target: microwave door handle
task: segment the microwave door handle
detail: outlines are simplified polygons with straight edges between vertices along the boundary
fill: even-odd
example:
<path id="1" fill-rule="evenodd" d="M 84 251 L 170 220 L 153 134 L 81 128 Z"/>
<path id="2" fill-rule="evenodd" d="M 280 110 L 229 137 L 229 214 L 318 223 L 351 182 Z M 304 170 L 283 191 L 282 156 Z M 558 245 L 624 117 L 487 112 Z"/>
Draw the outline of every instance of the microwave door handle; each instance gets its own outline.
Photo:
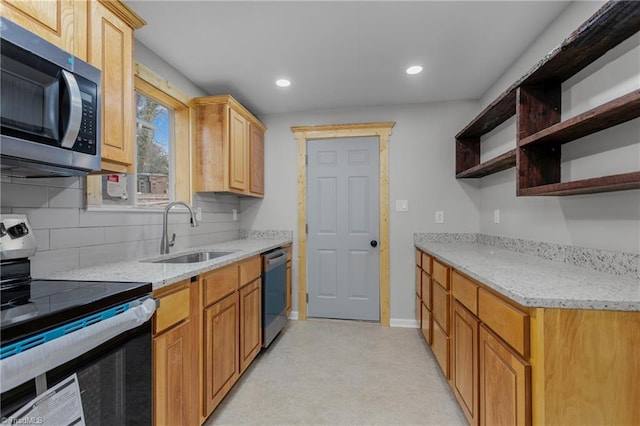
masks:
<path id="1" fill-rule="evenodd" d="M 67 87 L 70 101 L 69 106 L 69 119 L 61 142 L 61 146 L 69 149 L 73 148 L 80 130 L 82 118 L 82 100 L 79 87 L 74 75 L 65 70 L 61 70 L 63 79 Z"/>

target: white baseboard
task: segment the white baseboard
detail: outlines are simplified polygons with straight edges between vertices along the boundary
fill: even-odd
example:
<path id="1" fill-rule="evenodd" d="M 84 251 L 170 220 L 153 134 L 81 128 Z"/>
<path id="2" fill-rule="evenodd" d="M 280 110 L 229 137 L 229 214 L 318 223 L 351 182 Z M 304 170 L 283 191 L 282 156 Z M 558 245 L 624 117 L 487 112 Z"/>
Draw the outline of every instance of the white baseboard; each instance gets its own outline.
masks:
<path id="1" fill-rule="evenodd" d="M 407 328 L 419 328 L 419 326 L 418 322 L 414 319 L 395 319 L 391 318 L 390 321 L 390 327 Z"/>
<path id="2" fill-rule="evenodd" d="M 299 318 L 299 313 L 296 311 L 292 311 L 290 315 L 288 317 L 289 320 L 298 320 Z"/>

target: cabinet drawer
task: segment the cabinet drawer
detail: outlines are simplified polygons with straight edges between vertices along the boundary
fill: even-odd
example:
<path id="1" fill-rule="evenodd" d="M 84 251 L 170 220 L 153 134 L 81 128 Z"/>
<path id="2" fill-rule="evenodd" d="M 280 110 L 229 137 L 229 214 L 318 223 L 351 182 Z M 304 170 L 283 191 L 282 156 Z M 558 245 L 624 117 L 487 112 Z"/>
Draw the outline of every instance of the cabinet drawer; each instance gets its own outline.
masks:
<path id="1" fill-rule="evenodd" d="M 481 288 L 478 294 L 478 315 L 481 320 L 506 342 L 514 348 L 519 353 L 527 359 L 529 355 L 529 316 L 505 301 Z"/>
<path id="2" fill-rule="evenodd" d="M 421 267 L 422 263 L 421 262 L 422 256 L 422 252 L 418 250 L 416 250 L 415 253 L 415 258 L 416 266 Z"/>
<path id="3" fill-rule="evenodd" d="M 431 275 L 432 273 L 432 257 L 425 253 L 421 253 L 421 266 L 424 271 Z"/>
<path id="4" fill-rule="evenodd" d="M 478 315 L 478 311 L 477 307 L 478 291 L 479 286 L 470 280 L 453 270 L 452 277 L 452 295 L 463 305 L 475 315 Z"/>
<path id="5" fill-rule="evenodd" d="M 450 349 L 449 338 L 436 321 L 432 321 L 432 350 L 447 379 L 450 377 L 449 372 Z"/>
<path id="6" fill-rule="evenodd" d="M 449 290 L 449 274 L 450 270 L 449 267 L 438 261 L 433 258 L 432 267 L 432 273 L 431 275 L 434 280 L 438 281 L 439 284 L 447 290 Z"/>
<path id="7" fill-rule="evenodd" d="M 421 285 L 422 289 L 421 291 L 422 301 L 430 311 L 432 308 L 431 285 L 431 279 L 426 272 L 422 272 L 422 276 Z"/>
<path id="8" fill-rule="evenodd" d="M 204 307 L 208 306 L 227 295 L 237 290 L 238 288 L 238 267 L 236 263 L 232 265 L 224 268 L 204 275 L 202 279 L 203 280 L 204 296 Z"/>
<path id="9" fill-rule="evenodd" d="M 431 333 L 432 325 L 432 315 L 424 304 L 421 304 L 421 320 L 420 324 L 422 333 L 427 343 L 430 345 L 432 344 L 432 337 Z"/>
<path id="10" fill-rule="evenodd" d="M 154 334 L 159 333 L 180 322 L 188 318 L 190 309 L 189 298 L 189 288 L 184 288 L 181 290 L 164 296 L 159 299 L 160 303 L 155 313 L 154 328 Z"/>
<path id="11" fill-rule="evenodd" d="M 255 256 L 251 258 L 241 262 L 240 265 L 240 287 L 253 281 L 261 276 L 261 262 L 259 256 Z"/>
<path id="12" fill-rule="evenodd" d="M 432 311 L 435 322 L 438 322 L 440 326 L 447 335 L 449 334 L 450 304 L 449 293 L 436 283 L 432 282 L 431 288 L 432 300 Z"/>
<path id="13" fill-rule="evenodd" d="M 416 295 L 420 298 L 422 298 L 422 284 L 421 286 L 422 280 L 422 272 L 421 268 L 417 267 L 416 266 L 415 283 Z"/>

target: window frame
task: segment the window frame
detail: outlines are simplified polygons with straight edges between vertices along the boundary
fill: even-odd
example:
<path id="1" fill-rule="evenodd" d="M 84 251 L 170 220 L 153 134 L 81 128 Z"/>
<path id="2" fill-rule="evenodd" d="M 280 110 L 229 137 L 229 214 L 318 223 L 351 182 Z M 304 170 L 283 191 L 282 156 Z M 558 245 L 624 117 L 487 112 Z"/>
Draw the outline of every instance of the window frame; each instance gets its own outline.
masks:
<path id="1" fill-rule="evenodd" d="M 183 92 L 143 65 L 135 62 L 134 91 L 152 99 L 157 102 L 173 109 L 173 132 L 172 137 L 173 149 L 170 161 L 170 169 L 173 173 L 172 182 L 170 192 L 173 196 L 170 201 L 180 200 L 191 204 L 192 200 L 191 156 L 192 152 L 192 122 L 194 115 L 191 98 Z M 87 179 L 87 210 L 117 211 L 135 211 L 146 212 L 163 211 L 165 208 L 157 208 L 141 207 L 133 205 L 125 206 L 102 205 L 102 184 L 101 179 Z M 136 150 L 136 135 L 132 134 L 133 144 Z M 135 170 L 138 164 L 134 162 L 131 169 Z M 92 204 L 89 200 L 95 200 Z M 94 202 L 100 200 L 99 204 Z"/>

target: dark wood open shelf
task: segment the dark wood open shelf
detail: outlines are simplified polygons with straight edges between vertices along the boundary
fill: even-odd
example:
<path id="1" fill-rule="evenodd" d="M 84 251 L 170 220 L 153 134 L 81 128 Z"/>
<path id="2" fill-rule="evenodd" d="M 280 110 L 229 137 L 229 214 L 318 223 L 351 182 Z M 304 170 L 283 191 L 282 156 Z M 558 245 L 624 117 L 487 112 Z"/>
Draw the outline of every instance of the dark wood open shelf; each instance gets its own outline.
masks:
<path id="1" fill-rule="evenodd" d="M 640 116 L 640 91 L 635 91 L 592 109 L 584 113 L 566 120 L 562 122 L 546 128 L 530 136 L 523 138 L 519 143 L 520 147 L 533 144 L 551 143 L 556 144 L 563 144 L 636 118 Z"/>
<path id="2" fill-rule="evenodd" d="M 489 132 L 511 117 L 515 115 L 516 97 L 516 89 L 523 85 L 536 85 L 551 81 L 560 82 L 565 81 L 611 49 L 637 32 L 640 27 L 640 6 L 633 1 L 610 1 L 602 6 L 594 15 L 571 34 L 558 46 L 542 59 L 523 76 L 506 90 L 495 100 L 482 111 L 463 129 L 456 135 L 457 139 L 471 138 L 480 136 Z"/>
<path id="3" fill-rule="evenodd" d="M 456 135 L 456 178 L 478 178 L 516 166 L 517 196 L 556 195 L 568 195 L 604 192 L 640 188 L 640 172 L 634 172 L 561 183 L 561 145 L 639 117 L 640 117 L 640 90 L 636 90 L 581 114 L 561 122 L 561 84 L 601 57 L 613 48 L 640 31 L 640 1 L 610 0 L 591 17 L 483 110 L 462 130 Z M 480 164 L 481 137 L 515 115 L 517 124 L 517 149 Z"/>
<path id="4" fill-rule="evenodd" d="M 457 174 L 455 178 L 478 178 L 505 170 L 515 166 L 516 162 L 516 150 L 514 149 L 499 156 L 470 168 Z"/>
<path id="5" fill-rule="evenodd" d="M 622 174 L 586 179 L 568 182 L 555 183 L 527 188 L 518 190 L 518 196 L 559 196 L 608 192 L 621 190 L 640 189 L 640 172 L 632 172 Z"/>

